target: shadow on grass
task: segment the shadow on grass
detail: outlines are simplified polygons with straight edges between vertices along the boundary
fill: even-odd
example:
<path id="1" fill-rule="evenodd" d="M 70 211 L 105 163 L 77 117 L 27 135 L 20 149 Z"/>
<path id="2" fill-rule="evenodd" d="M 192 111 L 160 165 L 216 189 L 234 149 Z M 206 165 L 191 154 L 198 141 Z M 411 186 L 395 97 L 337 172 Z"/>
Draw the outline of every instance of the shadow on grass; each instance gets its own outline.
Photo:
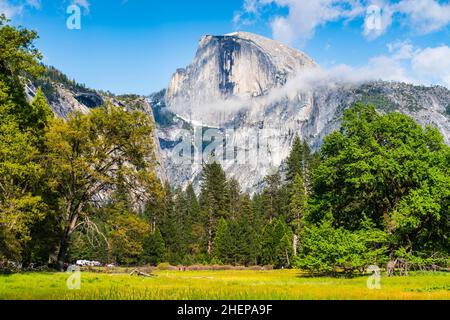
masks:
<path id="1" fill-rule="evenodd" d="M 295 276 L 298 278 L 326 278 L 347 279 L 353 279 L 366 277 L 371 275 L 373 275 L 369 273 L 363 274 L 365 273 L 355 273 L 335 272 L 325 273 L 311 272 L 299 271 L 299 273 Z"/>

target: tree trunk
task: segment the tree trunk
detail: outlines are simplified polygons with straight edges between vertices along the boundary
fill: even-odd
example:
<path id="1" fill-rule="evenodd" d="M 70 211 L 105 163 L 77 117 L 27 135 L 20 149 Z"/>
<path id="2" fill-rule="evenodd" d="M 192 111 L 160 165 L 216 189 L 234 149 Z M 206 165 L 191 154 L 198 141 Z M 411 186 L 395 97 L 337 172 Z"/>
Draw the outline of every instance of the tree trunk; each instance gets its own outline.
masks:
<path id="1" fill-rule="evenodd" d="M 63 272 L 64 270 L 64 265 L 66 261 L 68 251 L 69 247 L 69 237 L 66 231 L 65 231 L 60 243 L 59 249 L 57 257 L 57 267 L 59 271 Z"/>
<path id="2" fill-rule="evenodd" d="M 81 212 L 81 207 L 78 207 L 77 212 L 73 214 L 71 214 L 69 219 L 68 221 L 68 225 L 65 227 L 64 232 L 61 239 L 58 253 L 57 258 L 57 267 L 59 271 L 64 271 L 64 265 L 66 261 L 70 243 L 70 237 L 73 232 L 75 229 L 79 215 L 80 210 Z"/>
<path id="3" fill-rule="evenodd" d="M 298 237 L 295 233 L 293 236 L 293 255 L 296 257 L 298 255 L 297 251 L 298 241 Z"/>

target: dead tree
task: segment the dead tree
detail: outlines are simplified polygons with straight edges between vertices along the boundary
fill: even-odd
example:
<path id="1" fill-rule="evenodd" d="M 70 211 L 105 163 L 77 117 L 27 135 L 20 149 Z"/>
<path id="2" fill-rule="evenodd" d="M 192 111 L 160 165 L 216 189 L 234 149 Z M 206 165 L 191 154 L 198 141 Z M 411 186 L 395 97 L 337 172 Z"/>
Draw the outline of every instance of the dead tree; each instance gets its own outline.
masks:
<path id="1" fill-rule="evenodd" d="M 388 278 L 389 277 L 393 277 L 395 275 L 395 271 L 398 261 L 397 259 L 395 260 L 390 260 L 387 265 L 386 270 Z"/>

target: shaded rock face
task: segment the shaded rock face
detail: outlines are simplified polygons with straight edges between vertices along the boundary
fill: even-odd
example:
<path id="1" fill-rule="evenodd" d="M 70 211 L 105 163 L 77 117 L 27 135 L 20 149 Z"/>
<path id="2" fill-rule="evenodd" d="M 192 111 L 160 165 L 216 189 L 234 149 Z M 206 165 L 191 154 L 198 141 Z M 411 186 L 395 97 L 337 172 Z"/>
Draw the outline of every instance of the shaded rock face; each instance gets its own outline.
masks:
<path id="1" fill-rule="evenodd" d="M 75 112 L 80 112 L 84 114 L 89 113 L 90 108 L 81 101 L 76 98 L 76 94 L 61 84 L 53 83 L 52 86 L 56 95 L 51 99 L 47 99 L 49 104 L 53 111 L 58 117 L 66 119 L 70 113 Z M 31 82 L 27 84 L 26 90 L 27 98 L 31 101 L 34 97 L 37 90 L 36 86 Z"/>
<path id="2" fill-rule="evenodd" d="M 246 154 L 247 161 L 225 158 L 223 165 L 228 177 L 238 179 L 244 191 L 252 193 L 260 191 L 264 185 L 264 177 L 275 168 L 282 167 L 289 154 L 295 134 L 308 141 L 314 151 L 319 149 L 325 137 L 340 127 L 343 112 L 357 102 L 374 104 L 381 113 L 397 111 L 409 115 L 423 125 L 432 125 L 438 128 L 444 136 L 446 142 L 450 144 L 450 116 L 447 109 L 450 104 L 450 91 L 442 87 L 424 87 L 401 83 L 377 81 L 377 82 L 326 85 L 322 84 L 306 89 L 296 85 L 296 75 L 318 67 L 310 58 L 298 51 L 259 36 L 246 33 L 237 33 L 223 36 L 206 36 L 201 39 L 195 59 L 187 68 L 178 70 L 174 75 L 167 90 L 149 97 L 149 102 L 158 114 L 157 134 L 162 147 L 162 156 L 169 181 L 176 187 L 184 187 L 193 182 L 198 192 L 202 166 L 201 161 L 193 161 L 179 165 L 175 160 L 182 137 L 188 135 L 193 141 L 198 134 L 205 136 L 205 128 L 216 128 L 221 132 L 231 131 L 226 136 L 226 143 L 234 146 L 236 153 Z M 192 145 L 193 152 L 201 153 L 208 146 L 208 142 L 198 143 L 194 141 Z M 270 138 L 266 145 L 261 140 L 261 134 L 268 134 Z"/>
<path id="3" fill-rule="evenodd" d="M 104 105 L 104 101 L 102 97 L 96 94 L 88 93 L 83 93 L 75 95 L 75 99 L 82 104 L 88 107 L 89 108 L 95 108 Z"/>

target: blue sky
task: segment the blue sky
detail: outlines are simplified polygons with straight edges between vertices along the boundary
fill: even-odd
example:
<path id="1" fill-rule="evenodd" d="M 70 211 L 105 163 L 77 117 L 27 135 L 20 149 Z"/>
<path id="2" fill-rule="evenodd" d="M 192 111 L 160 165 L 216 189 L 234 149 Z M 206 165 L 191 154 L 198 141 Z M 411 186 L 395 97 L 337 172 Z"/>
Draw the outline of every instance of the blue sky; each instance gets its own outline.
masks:
<path id="1" fill-rule="evenodd" d="M 401 80 L 429 84 L 441 84 L 450 87 L 450 6 L 448 1 L 424 0 L 371 1 L 367 0 L 196 0 L 191 1 L 179 0 L 0 0 L 0 11 L 8 15 L 14 24 L 37 30 L 40 36 L 37 45 L 45 57 L 45 63 L 56 67 L 78 81 L 96 89 L 110 90 L 115 93 L 129 93 L 148 94 L 166 87 L 172 74 L 177 68 L 187 66 L 194 56 L 199 38 L 205 34 L 223 34 L 238 30 L 258 33 L 281 41 L 304 51 L 326 69 L 344 64 L 353 70 L 374 70 L 375 74 L 390 80 Z M 81 8 L 81 30 L 69 30 L 65 24 L 69 16 L 66 11 L 70 4 L 75 4 Z M 380 11 L 373 11 L 373 5 Z"/>

